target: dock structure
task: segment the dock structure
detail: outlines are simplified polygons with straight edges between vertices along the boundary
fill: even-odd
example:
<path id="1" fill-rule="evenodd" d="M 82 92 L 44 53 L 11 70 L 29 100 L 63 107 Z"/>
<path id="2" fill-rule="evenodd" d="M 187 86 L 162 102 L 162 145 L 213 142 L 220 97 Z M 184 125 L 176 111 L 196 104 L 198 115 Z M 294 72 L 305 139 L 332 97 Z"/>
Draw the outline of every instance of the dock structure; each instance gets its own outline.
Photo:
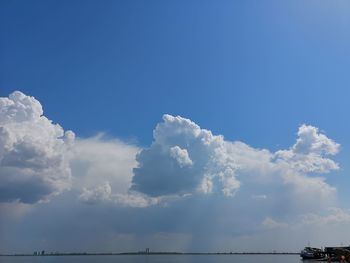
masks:
<path id="1" fill-rule="evenodd" d="M 347 259 L 348 263 L 350 259 L 350 246 L 341 246 L 337 247 L 326 247 L 324 248 L 324 252 L 326 256 L 331 258 L 333 257 L 338 258 L 342 256 L 343 256 Z"/>
<path id="2" fill-rule="evenodd" d="M 346 262 L 350 262 L 350 246 L 341 246 L 337 247 L 325 247 L 324 249 L 316 248 L 306 247 L 301 251 L 300 256 L 304 259 L 315 259 L 323 261 L 328 260 L 334 261 L 338 261 L 341 259 L 345 261 Z"/>

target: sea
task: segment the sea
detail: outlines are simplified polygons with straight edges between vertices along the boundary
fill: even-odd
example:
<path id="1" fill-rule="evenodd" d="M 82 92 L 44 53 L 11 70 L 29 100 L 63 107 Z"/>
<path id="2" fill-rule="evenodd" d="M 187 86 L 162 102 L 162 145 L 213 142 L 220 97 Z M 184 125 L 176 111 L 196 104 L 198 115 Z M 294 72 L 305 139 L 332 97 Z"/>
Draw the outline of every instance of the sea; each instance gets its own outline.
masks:
<path id="1" fill-rule="evenodd" d="M 301 263 L 301 259 L 299 255 L 111 255 L 102 255 L 98 256 L 0 256 L 0 263 L 276 263 Z"/>

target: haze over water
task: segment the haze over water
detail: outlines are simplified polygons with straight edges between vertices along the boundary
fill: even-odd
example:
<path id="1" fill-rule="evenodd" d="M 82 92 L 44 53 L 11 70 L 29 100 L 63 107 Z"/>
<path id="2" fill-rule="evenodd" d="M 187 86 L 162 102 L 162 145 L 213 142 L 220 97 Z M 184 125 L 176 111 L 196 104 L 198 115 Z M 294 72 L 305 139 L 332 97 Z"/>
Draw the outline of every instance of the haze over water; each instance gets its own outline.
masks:
<path id="1" fill-rule="evenodd" d="M 300 259 L 299 255 L 147 255 L 149 256 L 139 255 L 136 256 L 132 255 L 124 255 L 122 256 L 58 256 L 30 257 L 0 257 L 0 262 L 3 263 L 275 263 L 299 263 Z"/>

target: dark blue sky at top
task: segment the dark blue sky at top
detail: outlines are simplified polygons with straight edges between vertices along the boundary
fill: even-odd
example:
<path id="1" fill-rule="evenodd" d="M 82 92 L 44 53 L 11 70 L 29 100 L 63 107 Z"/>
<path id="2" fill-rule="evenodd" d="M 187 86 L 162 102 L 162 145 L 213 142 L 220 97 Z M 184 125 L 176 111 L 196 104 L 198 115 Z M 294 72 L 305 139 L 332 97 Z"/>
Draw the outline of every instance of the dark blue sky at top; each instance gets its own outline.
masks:
<path id="1" fill-rule="evenodd" d="M 152 139 L 152 131 L 164 113 L 187 117 L 206 128 L 231 140 L 241 140 L 255 147 L 268 148 L 273 150 L 290 146 L 294 142 L 298 126 L 303 123 L 314 125 L 327 132 L 329 136 L 343 145 L 350 144 L 348 137 L 350 126 L 348 121 L 350 87 L 350 44 L 349 17 L 350 4 L 342 1 L 123 1 L 16 1 L 3 0 L 0 4 L 0 96 L 6 96 L 15 89 L 36 97 L 43 104 L 46 116 L 82 137 L 90 136 L 101 130 L 119 138 L 137 140 L 139 145 L 149 145 Z"/>

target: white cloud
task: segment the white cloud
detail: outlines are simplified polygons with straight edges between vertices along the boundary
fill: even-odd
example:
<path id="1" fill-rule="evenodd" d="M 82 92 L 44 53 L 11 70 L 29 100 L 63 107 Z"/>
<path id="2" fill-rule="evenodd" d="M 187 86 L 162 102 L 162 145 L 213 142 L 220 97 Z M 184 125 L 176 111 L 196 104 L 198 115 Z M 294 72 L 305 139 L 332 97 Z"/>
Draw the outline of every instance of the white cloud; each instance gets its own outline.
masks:
<path id="1" fill-rule="evenodd" d="M 320 155 L 327 154 L 333 155 L 338 153 L 340 145 L 335 142 L 319 132 L 318 128 L 311 126 L 303 124 L 298 131 L 298 138 L 296 143 L 293 147 L 293 152 L 302 154 L 315 153 Z"/>
<path id="2" fill-rule="evenodd" d="M 139 149 L 137 146 L 120 141 L 121 140 L 107 138 L 104 134 L 100 134 L 90 138 L 77 138 L 75 143 L 70 152 L 70 162 L 72 170 L 73 180 L 73 188 L 81 192 L 79 196 L 79 200 L 84 203 L 91 204 L 110 203 L 118 206 L 141 207 L 145 207 L 159 203 L 158 199 L 149 197 L 134 191 L 130 191 L 132 176 L 132 169 L 137 165 L 135 157 Z"/>
<path id="3" fill-rule="evenodd" d="M 268 217 L 264 219 L 262 223 L 263 226 L 270 229 L 281 228 L 286 227 L 289 225 L 286 223 L 277 221 L 269 217 Z"/>
<path id="4" fill-rule="evenodd" d="M 315 226 L 315 225 L 319 226 L 332 225 L 330 224 L 337 225 L 343 224 L 345 223 L 349 224 L 350 222 L 350 211 L 341 208 L 335 207 L 330 207 L 332 208 L 328 208 L 328 212 L 324 215 L 317 214 L 315 213 L 311 213 L 305 214 L 301 216 L 302 220 L 302 224 L 311 225 Z"/>
<path id="5" fill-rule="evenodd" d="M 112 196 L 112 200 L 117 204 L 121 206 L 127 207 L 131 207 L 140 208 L 147 207 L 153 205 L 160 204 L 163 200 L 159 198 L 153 198 L 134 191 L 130 191 L 129 193 L 125 194 L 121 194 L 117 193 Z"/>
<path id="6" fill-rule="evenodd" d="M 182 249 L 207 247 L 231 249 L 234 243 L 241 249 L 247 247 L 260 248 L 263 238 L 265 248 L 294 245 L 305 236 L 304 232 L 313 230 L 307 237 L 321 233 L 323 241 L 333 233 L 324 233 L 325 226 L 335 228 L 336 238 L 342 233 L 345 241 L 348 235 L 341 228 L 350 224 L 349 210 L 334 209 L 324 213 L 324 207 L 335 204 L 336 188 L 328 184 L 326 178 L 319 174 L 315 175 L 310 173 L 326 173 L 338 169 L 338 164 L 330 158 L 339 151 L 340 146 L 312 126 L 301 125 L 296 142 L 290 148 L 272 152 L 266 149 L 258 149 L 239 141 L 233 142 L 225 140 L 222 135 L 215 135 L 188 119 L 165 115 L 154 131 L 154 140 L 149 148 L 142 149 L 135 145 L 100 134 L 90 138 L 75 138 L 74 133 L 63 129 L 46 118 L 38 101 L 21 93 L 14 93 L 8 98 L 0 98 L 0 202 L 13 202 L 0 204 L 0 229 L 7 235 L 0 238 L 6 241 L 13 235 L 12 229 L 17 229 L 21 236 L 22 230 L 30 227 L 35 235 L 45 222 L 51 222 L 56 227 L 48 227 L 45 231 L 52 231 L 55 243 L 57 230 L 73 225 L 78 238 L 67 244 L 68 248 L 78 240 L 93 240 L 100 235 L 101 248 L 111 244 L 112 237 L 106 238 L 106 233 L 113 233 L 118 240 L 129 240 L 131 249 L 135 248 L 135 241 L 142 248 L 150 243 L 169 249 L 173 245 Z M 70 193 L 57 198 L 52 202 L 34 206 L 22 203 L 34 203 L 47 200 L 67 189 L 72 189 Z M 56 228 L 60 214 L 62 220 L 68 220 Z M 31 236 L 21 243 L 25 249 Z M 86 218 L 83 223 L 73 221 L 82 217 Z M 102 231 L 88 232 L 92 226 Z M 18 228 L 13 219 L 20 222 L 22 228 Z M 72 202 L 72 198 L 79 198 L 80 202 Z M 143 208 L 155 206 L 148 210 L 131 208 Z M 293 240 L 284 238 L 295 234 Z M 276 232 L 283 242 L 277 241 Z M 130 221 L 130 212 L 135 216 Z M 225 197 L 236 196 L 232 200 Z M 62 235 L 64 245 L 66 237 Z M 38 241 L 42 236 L 36 235 Z"/>
<path id="7" fill-rule="evenodd" d="M 175 146 L 170 148 L 170 156 L 174 158 L 178 163 L 180 166 L 181 167 L 187 166 L 191 166 L 193 163 L 189 156 L 187 151 L 186 149 L 182 149 L 178 146 Z"/>
<path id="8" fill-rule="evenodd" d="M 132 207 L 137 207 L 139 208 L 146 207 L 160 203 L 160 199 L 154 198 L 149 197 L 136 192 L 131 191 L 127 193 L 113 193 L 109 182 L 105 182 L 104 184 L 97 186 L 93 188 L 83 188 L 82 192 L 78 199 L 84 203 L 91 204 L 96 204 L 105 202 L 114 203 L 119 206 Z"/>
<path id="9" fill-rule="evenodd" d="M 39 101 L 38 101 L 33 97 L 27 96 L 22 93 L 18 91 L 14 91 L 16 92 L 11 93 L 8 98 L 4 97 L 0 98 L 0 121 L 2 124 L 9 123 L 17 122 L 17 123 L 30 121 L 34 121 L 38 120 L 38 117 L 42 116 L 43 112 L 42 107 Z"/>
<path id="10" fill-rule="evenodd" d="M 314 172 L 321 173 L 325 173 L 339 168 L 338 164 L 332 160 L 325 157 L 325 156 L 330 155 L 334 155 L 339 152 L 340 145 L 336 143 L 332 140 L 328 138 L 323 134 L 319 133 L 318 129 L 312 126 L 302 125 L 299 129 L 298 134 L 298 138 L 296 142 L 291 149 L 285 150 L 277 151 L 275 155 L 276 160 L 281 162 L 285 162 L 295 170 L 303 173 Z"/>
<path id="11" fill-rule="evenodd" d="M 154 197 L 168 195 L 192 193 L 201 188 L 203 192 L 216 191 L 220 191 L 228 196 L 233 195 L 239 187 L 239 183 L 236 179 L 235 171 L 236 167 L 234 160 L 228 156 L 225 147 L 225 142 L 222 136 L 215 136 L 209 131 L 201 128 L 196 124 L 188 119 L 177 116 L 163 115 L 163 123 L 159 123 L 154 131 L 154 141 L 150 148 L 144 149 L 137 155 L 138 167 L 134 169 L 133 185 L 132 189 Z M 216 181 L 215 185 L 210 183 Z M 211 186 L 217 186 L 213 189 Z"/>
<path id="12" fill-rule="evenodd" d="M 233 196 L 243 187 L 254 200 L 264 198 L 253 195 L 262 188 L 268 187 L 271 200 L 278 195 L 287 205 L 296 206 L 302 200 L 308 208 L 316 201 L 330 205 L 334 199 L 336 189 L 328 184 L 323 176 L 308 176 L 311 172 L 325 173 L 338 169 L 338 164 L 328 157 L 337 153 L 341 147 L 312 126 L 303 125 L 299 128 L 297 142 L 287 150 L 280 150 L 274 153 L 266 149 L 256 149 L 242 142 L 225 141 L 222 135 L 213 135 L 211 131 L 202 128 L 190 120 L 179 116 L 163 115 L 163 121 L 157 125 L 153 133 L 155 139 L 149 148 L 142 149 L 132 144 L 108 138 L 102 134 L 89 138 L 75 138 L 74 133 L 70 131 L 65 132 L 58 124 L 54 124 L 44 116 L 40 102 L 19 92 L 15 92 L 7 98 L 0 98 L 0 190 L 0 201 L 7 202 L 16 201 L 30 203 L 47 200 L 52 196 L 72 187 L 76 191 L 80 192 L 80 200 L 89 203 L 110 202 L 125 206 L 142 207 L 162 203 L 185 196 L 201 193 L 221 193 L 225 196 Z"/>
<path id="13" fill-rule="evenodd" d="M 304 174 L 300 174 L 292 171 L 293 170 L 281 170 L 281 174 L 283 171 L 284 173 L 280 175 L 283 177 L 284 183 L 288 190 L 288 194 L 294 198 L 296 206 L 299 201 L 299 207 L 301 208 L 305 207 L 306 209 L 309 207 L 314 209 L 322 207 L 326 207 L 330 205 L 334 202 L 336 193 L 336 188 L 332 186 L 325 182 L 325 178 L 321 177 L 310 177 Z"/>
<path id="14" fill-rule="evenodd" d="M 163 115 L 163 121 L 157 125 L 154 131 L 154 140 L 150 148 L 144 149 L 137 155 L 138 167 L 134 169 L 134 173 L 132 189 L 154 197 L 178 194 L 200 192 L 208 194 L 217 192 L 221 192 L 226 196 L 233 196 L 242 186 L 248 189 L 252 187 L 270 187 L 274 192 L 275 196 L 280 195 L 290 206 L 296 206 L 302 198 L 306 208 L 316 201 L 321 201 L 328 205 L 333 202 L 336 192 L 335 188 L 326 183 L 325 177 L 308 175 L 313 172 L 324 173 L 338 169 L 338 164 L 325 156 L 336 154 L 341 146 L 319 132 L 316 127 L 303 125 L 299 128 L 298 137 L 295 144 L 289 150 L 279 150 L 275 154 L 266 149 L 256 149 L 242 142 L 235 142 L 225 141 L 223 136 L 214 135 L 209 131 L 201 128 L 190 120 L 179 116 Z"/>
<path id="15" fill-rule="evenodd" d="M 110 182 L 105 182 L 105 183 L 92 189 L 83 188 L 83 191 L 79 197 L 80 200 L 84 202 L 94 204 L 96 203 L 110 200 L 112 191 L 111 187 L 109 183 Z"/>
<path id="16" fill-rule="evenodd" d="M 71 146 L 74 140 L 74 133 L 70 131 L 66 132 L 57 124 L 54 124 L 44 116 L 41 104 L 33 97 L 27 96 L 17 91 L 10 94 L 8 98 L 0 98 L 0 202 L 8 202 L 17 201 L 25 203 L 33 203 L 47 200 L 53 195 L 59 194 L 64 190 L 69 189 L 71 184 L 71 177 L 70 168 L 66 157 L 66 153 Z"/>
<path id="17" fill-rule="evenodd" d="M 72 147 L 69 153 L 70 164 L 73 177 L 73 188 L 79 190 L 83 188 L 93 188 L 108 181 L 114 192 L 126 193 L 130 187 L 133 174 L 132 173 L 132 169 L 137 165 L 135 157 L 139 149 L 136 145 L 126 143 L 116 139 L 112 139 L 102 134 L 98 134 L 97 136 L 88 138 L 77 138 L 73 148 Z"/>
<path id="18" fill-rule="evenodd" d="M 212 193 L 213 189 L 213 183 L 212 178 L 211 178 L 208 176 L 204 176 L 200 184 L 199 183 L 198 191 L 206 194 Z"/>

